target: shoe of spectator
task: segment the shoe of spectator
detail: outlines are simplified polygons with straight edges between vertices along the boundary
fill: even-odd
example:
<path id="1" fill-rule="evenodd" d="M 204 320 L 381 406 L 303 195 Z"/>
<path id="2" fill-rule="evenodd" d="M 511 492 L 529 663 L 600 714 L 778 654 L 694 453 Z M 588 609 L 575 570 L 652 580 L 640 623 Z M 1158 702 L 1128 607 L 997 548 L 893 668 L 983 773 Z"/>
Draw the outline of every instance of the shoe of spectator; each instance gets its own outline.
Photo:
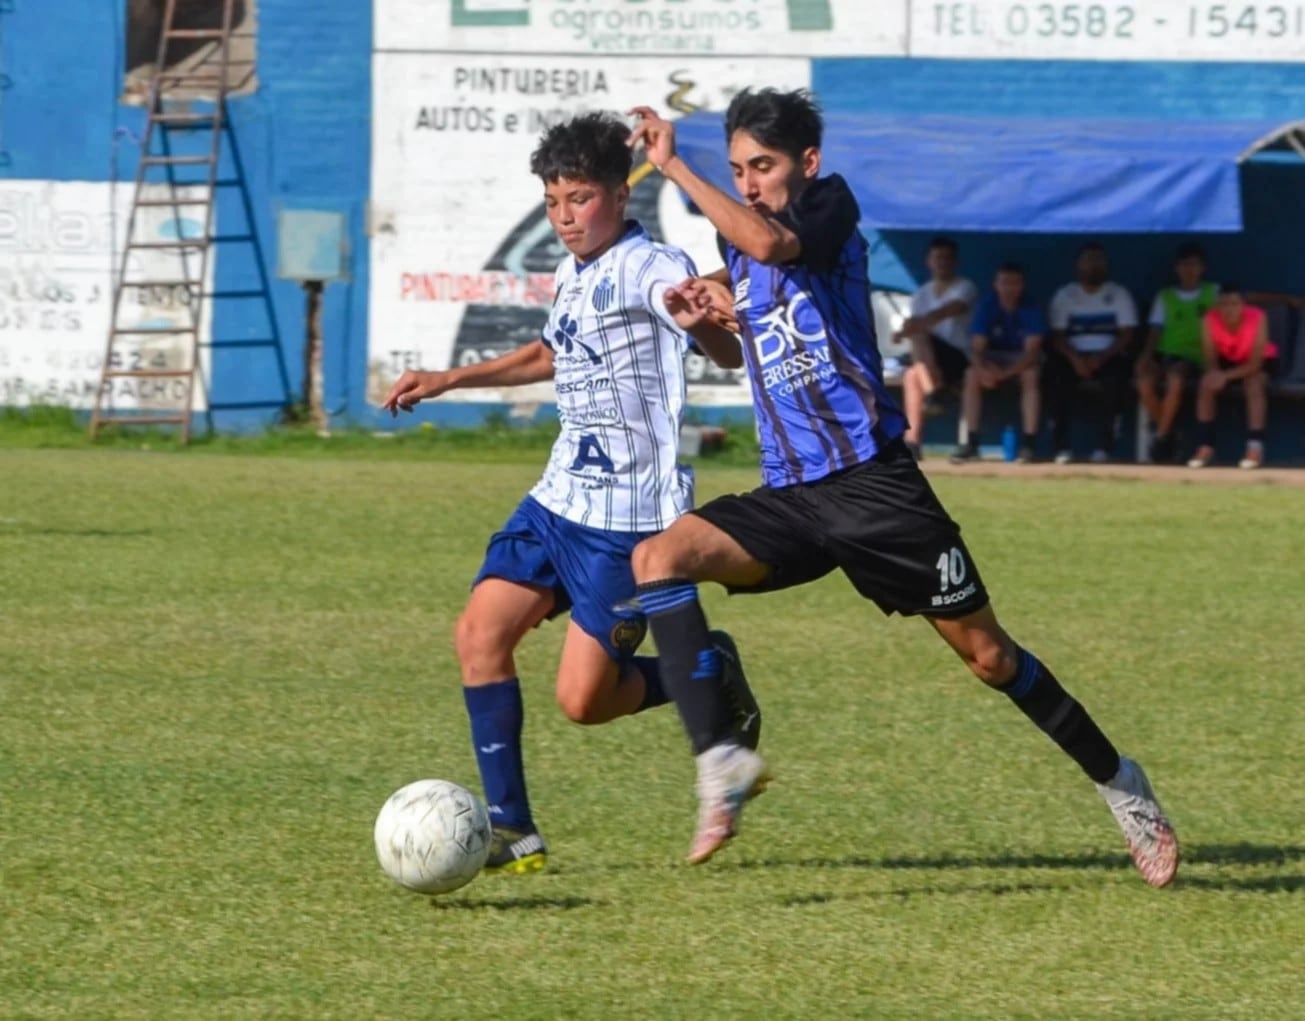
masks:
<path id="1" fill-rule="evenodd" d="M 1172 435 L 1156 435 L 1151 442 L 1149 449 L 1149 457 L 1152 463 L 1159 464 L 1170 463 L 1174 458 L 1176 444 Z"/>
<path id="2" fill-rule="evenodd" d="M 1092 452 L 1090 459 L 1091 463 L 1096 464 L 1105 464 L 1109 462 L 1109 454 L 1104 449 L 1097 449 Z"/>
<path id="3" fill-rule="evenodd" d="M 1245 470 L 1253 470 L 1261 467 L 1264 459 L 1263 445 L 1256 441 L 1250 441 L 1247 446 L 1244 456 L 1239 462 L 1238 467 Z"/>
<path id="4" fill-rule="evenodd" d="M 954 464 L 961 464 L 980 460 L 980 453 L 976 445 L 972 443 L 958 445 L 949 457 L 950 462 Z"/>
<path id="5" fill-rule="evenodd" d="M 1213 447 L 1208 445 L 1203 445 L 1198 447 L 1193 456 L 1188 460 L 1187 465 L 1190 468 L 1203 468 L 1208 467 L 1214 458 L 1215 452 Z"/>
<path id="6" fill-rule="evenodd" d="M 1068 450 L 1061 450 L 1056 453 L 1054 459 L 1054 463 L 1058 465 L 1065 465 L 1073 462 L 1074 458 L 1072 451 Z"/>
<path id="7" fill-rule="evenodd" d="M 1037 458 L 1033 446 L 1026 444 L 1020 446 L 1016 459 L 1018 463 L 1025 464 L 1033 463 Z"/>

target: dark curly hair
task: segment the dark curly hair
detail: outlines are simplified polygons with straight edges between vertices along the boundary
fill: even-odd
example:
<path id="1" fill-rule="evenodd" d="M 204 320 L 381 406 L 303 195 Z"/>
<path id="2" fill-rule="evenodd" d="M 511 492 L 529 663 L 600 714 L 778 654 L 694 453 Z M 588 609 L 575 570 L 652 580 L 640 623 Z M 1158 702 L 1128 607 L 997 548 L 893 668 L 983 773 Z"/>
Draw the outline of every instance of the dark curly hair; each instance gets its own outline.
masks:
<path id="1" fill-rule="evenodd" d="M 609 186 L 616 186 L 626 181 L 632 169 L 632 154 L 628 144 L 631 129 L 613 116 L 599 111 L 581 115 L 552 127 L 545 132 L 531 156 L 531 172 L 548 184 L 563 178 L 584 180 Z"/>

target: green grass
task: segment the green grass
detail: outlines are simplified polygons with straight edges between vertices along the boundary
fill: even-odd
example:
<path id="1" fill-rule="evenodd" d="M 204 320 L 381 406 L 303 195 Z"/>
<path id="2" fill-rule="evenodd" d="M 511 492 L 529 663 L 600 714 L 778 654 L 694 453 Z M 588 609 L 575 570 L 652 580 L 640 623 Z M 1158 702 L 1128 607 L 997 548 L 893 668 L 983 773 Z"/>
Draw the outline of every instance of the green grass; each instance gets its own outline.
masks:
<path id="1" fill-rule="evenodd" d="M 1305 1015 L 1305 802 L 1299 681 L 1301 497 L 1289 489 L 1084 481 L 941 479 L 937 486 L 968 536 L 1006 625 L 1050 663 L 1123 747 L 1144 760 L 1184 840 L 1187 859 L 1177 888 L 1153 892 L 1132 872 L 1109 814 L 1078 771 L 1001 699 L 970 680 L 920 621 L 885 620 L 837 578 L 788 594 L 730 600 L 707 590 L 708 613 L 737 635 L 767 713 L 765 742 L 778 779 L 750 810 L 737 844 L 701 870 L 680 865 L 692 825 L 691 762 L 672 711 L 586 730 L 565 722 L 550 700 L 561 627 L 532 634 L 519 659 L 528 704 L 527 755 L 537 813 L 555 852 L 546 874 L 483 880 L 437 901 L 406 894 L 381 875 L 370 848 L 373 816 L 392 789 L 426 775 L 477 785 L 449 636 L 485 540 L 536 475 L 534 465 L 142 453 L 113 450 L 0 451 L 0 1016 L 8 1018 L 474 1018 L 1106 1017 L 1299 1018 Z M 753 472 L 716 468 L 700 472 L 701 496 L 752 485 Z"/>

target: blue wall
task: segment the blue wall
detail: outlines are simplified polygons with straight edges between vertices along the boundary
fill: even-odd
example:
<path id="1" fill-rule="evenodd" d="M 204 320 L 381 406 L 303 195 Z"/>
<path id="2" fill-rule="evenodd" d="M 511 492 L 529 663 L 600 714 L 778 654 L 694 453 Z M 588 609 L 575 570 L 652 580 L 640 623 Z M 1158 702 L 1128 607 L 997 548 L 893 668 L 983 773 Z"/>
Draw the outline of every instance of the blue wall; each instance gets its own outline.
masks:
<path id="1" fill-rule="evenodd" d="M 379 422 L 365 402 L 368 254 L 364 230 L 370 163 L 372 5 L 364 0 L 323 0 L 308 6 L 292 0 L 260 0 L 257 52 L 258 91 L 231 101 L 232 121 L 266 270 L 275 273 L 276 213 L 289 207 L 339 211 L 349 224 L 348 280 L 328 285 L 323 308 L 326 406 L 337 421 Z M 831 59 L 813 61 L 813 85 L 831 113 L 872 108 L 879 112 L 1190 119 L 1305 118 L 1305 65 Z M 143 111 L 117 102 L 122 76 L 125 0 L 17 0 L 3 19 L 3 70 L 13 83 L 3 97 L 2 141 L 12 160 L 0 173 L 17 178 L 131 182 L 138 158 Z M 301 393 L 304 296 L 297 284 L 272 279 L 270 306 L 251 299 L 219 299 L 214 311 L 213 405 L 255 405 L 214 415 L 219 428 L 244 428 L 267 422 L 285 393 L 281 363 L 293 394 Z M 1298 200 L 1305 173 L 1289 166 L 1251 165 L 1244 172 L 1247 232 L 1206 238 L 1214 276 L 1236 276 L 1250 287 L 1305 292 L 1305 264 L 1296 256 L 1305 230 L 1305 203 Z M 1077 237 L 961 235 L 965 272 L 984 284 L 1001 258 L 1016 257 L 1030 266 L 1033 292 L 1043 298 L 1069 277 Z M 1167 275 L 1173 236 L 1106 237 L 1118 278 L 1132 287 L 1142 307 Z M 911 288 L 920 278 L 925 234 L 893 232 L 872 236 L 876 283 Z M 216 276 L 219 292 L 258 289 L 259 266 L 248 243 L 219 245 Z M 245 234 L 246 214 L 238 189 L 221 189 L 218 230 Z M 447 410 L 464 419 L 484 406 Z M 222 348 L 229 341 L 253 346 Z"/>
<path id="2" fill-rule="evenodd" d="M 350 227 L 349 280 L 327 287 L 321 321 L 326 343 L 325 399 L 328 409 L 342 414 L 360 388 L 365 358 L 367 266 L 363 227 L 370 168 L 372 4 L 350 0 L 319 0 L 310 7 L 292 0 L 260 0 L 257 48 L 258 92 L 230 100 L 231 119 L 261 252 L 270 275 L 276 270 L 276 214 L 280 208 L 310 208 L 343 212 Z M 13 0 L 13 11 L 4 16 L 2 67 L 13 83 L 4 96 L 3 140 L 12 160 L 2 173 L 11 178 L 97 181 L 120 180 L 127 189 L 135 176 L 144 111 L 117 102 L 123 77 L 125 0 Z M 279 340 L 292 391 L 301 393 L 305 300 L 299 284 L 271 279 L 271 310 L 262 300 L 219 298 L 214 304 L 212 404 L 256 406 L 214 414 L 218 428 L 245 428 L 273 419 L 285 391 L 274 349 L 268 346 L 222 347 L 223 342 Z M 214 281 L 219 292 L 258 288 L 260 281 L 252 244 L 219 244 Z M 245 235 L 249 228 L 239 188 L 221 188 L 217 210 L 218 232 Z M 177 143 L 178 153 L 203 143 L 197 137 Z M 231 152 L 225 152 L 221 176 L 230 177 Z"/>

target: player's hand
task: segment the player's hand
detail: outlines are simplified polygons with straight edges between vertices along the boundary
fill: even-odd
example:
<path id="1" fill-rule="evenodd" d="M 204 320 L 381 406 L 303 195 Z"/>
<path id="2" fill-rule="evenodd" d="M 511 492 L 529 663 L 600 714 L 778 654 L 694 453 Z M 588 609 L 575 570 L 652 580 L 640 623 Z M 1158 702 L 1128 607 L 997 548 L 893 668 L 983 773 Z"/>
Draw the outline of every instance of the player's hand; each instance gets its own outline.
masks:
<path id="1" fill-rule="evenodd" d="M 1077 375 L 1082 379 L 1089 379 L 1095 373 L 1096 367 L 1094 360 L 1089 356 L 1076 356 L 1071 359 L 1071 363 Z"/>
<path id="2" fill-rule="evenodd" d="M 1228 382 L 1227 374 L 1219 370 L 1209 370 L 1205 375 L 1205 385 L 1216 392 L 1223 390 L 1226 386 Z"/>
<path id="3" fill-rule="evenodd" d="M 999 370 L 993 366 L 984 364 L 979 367 L 978 372 L 980 385 L 985 389 L 995 389 L 1005 378 Z"/>
<path id="4" fill-rule="evenodd" d="M 733 292 L 727 284 L 711 278 L 695 277 L 685 282 L 698 302 L 704 304 L 708 311 L 708 320 L 734 333 L 739 333 L 739 325 L 736 312 Z"/>
<path id="5" fill-rule="evenodd" d="M 650 106 L 638 106 L 628 112 L 640 118 L 640 122 L 634 129 L 628 142 L 629 147 L 634 148 L 641 142 L 644 146 L 646 158 L 660 172 L 675 154 L 675 130 L 673 124 L 658 115 Z"/>
<path id="6" fill-rule="evenodd" d="M 438 396 L 452 387 L 451 373 L 442 371 L 421 371 L 407 370 L 395 383 L 381 404 L 382 408 L 389 411 L 396 418 L 400 409 L 411 412 L 416 404 L 425 399 Z"/>

